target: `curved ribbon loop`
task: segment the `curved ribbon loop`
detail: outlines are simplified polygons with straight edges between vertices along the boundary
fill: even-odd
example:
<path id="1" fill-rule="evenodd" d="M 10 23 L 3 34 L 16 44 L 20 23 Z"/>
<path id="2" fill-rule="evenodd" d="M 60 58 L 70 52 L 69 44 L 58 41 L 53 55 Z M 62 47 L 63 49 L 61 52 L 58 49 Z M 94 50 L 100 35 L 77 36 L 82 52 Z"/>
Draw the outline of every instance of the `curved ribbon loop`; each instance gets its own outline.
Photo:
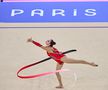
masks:
<path id="1" fill-rule="evenodd" d="M 25 79 L 30 78 L 34 78 L 47 75 L 57 73 L 55 72 L 60 72 L 69 71 L 66 69 L 64 69 L 51 72 L 47 72 L 39 74 L 34 75 L 22 76 L 24 75 L 19 75 L 20 72 L 28 68 L 38 64 L 46 61 L 52 58 L 50 57 L 47 58 L 42 60 L 31 64 L 25 66 L 18 70 L 17 75 L 19 78 Z M 75 50 L 69 50 L 65 52 L 61 53 L 63 54 L 66 54 L 71 52 L 78 51 L 74 49 Z"/>

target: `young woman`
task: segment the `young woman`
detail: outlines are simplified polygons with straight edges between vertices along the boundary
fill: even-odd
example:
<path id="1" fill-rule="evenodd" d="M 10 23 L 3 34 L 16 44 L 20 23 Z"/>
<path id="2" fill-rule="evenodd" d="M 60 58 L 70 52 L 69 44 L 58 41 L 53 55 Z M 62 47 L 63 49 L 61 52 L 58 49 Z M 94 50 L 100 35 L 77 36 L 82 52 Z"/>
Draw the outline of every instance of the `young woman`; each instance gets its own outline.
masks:
<path id="1" fill-rule="evenodd" d="M 30 42 L 43 49 L 44 51 L 45 49 L 48 55 L 49 56 L 53 58 L 51 59 L 54 59 L 57 63 L 56 70 L 60 70 L 63 66 L 64 63 L 73 64 L 85 64 L 90 65 L 95 67 L 99 66 L 94 63 L 90 62 L 89 62 L 82 60 L 78 60 L 71 58 L 69 58 L 65 55 L 61 53 L 54 47 L 52 46 L 57 44 L 52 40 L 53 39 L 48 40 L 44 43 L 46 43 L 46 46 L 44 46 L 37 42 L 33 40 L 31 39 L 33 38 L 30 38 L 26 41 L 29 42 Z M 56 74 L 59 84 L 56 88 L 63 88 L 63 86 L 61 76 L 58 71 Z"/>

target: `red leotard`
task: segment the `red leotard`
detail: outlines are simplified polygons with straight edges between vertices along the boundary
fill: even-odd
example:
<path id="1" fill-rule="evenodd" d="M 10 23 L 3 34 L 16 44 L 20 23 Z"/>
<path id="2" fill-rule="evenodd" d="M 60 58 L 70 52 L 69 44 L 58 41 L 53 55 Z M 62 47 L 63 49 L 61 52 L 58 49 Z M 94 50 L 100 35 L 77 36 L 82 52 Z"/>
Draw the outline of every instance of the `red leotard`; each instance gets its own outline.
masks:
<path id="1" fill-rule="evenodd" d="M 61 58 L 65 56 L 64 54 L 60 53 L 57 49 L 53 47 L 54 52 L 52 53 L 48 53 L 47 51 L 48 56 L 52 57 L 54 60 L 60 64 L 64 64 L 63 63 L 61 60 Z"/>
<path id="2" fill-rule="evenodd" d="M 48 56 L 49 56 L 54 59 L 54 60 L 60 64 L 64 63 L 61 61 L 61 58 L 65 56 L 64 54 L 60 53 L 57 49 L 53 47 L 53 51 L 54 49 L 53 53 L 48 53 L 47 51 Z M 39 43 L 35 41 L 33 41 L 31 42 L 37 46 L 41 47 L 42 45 Z"/>

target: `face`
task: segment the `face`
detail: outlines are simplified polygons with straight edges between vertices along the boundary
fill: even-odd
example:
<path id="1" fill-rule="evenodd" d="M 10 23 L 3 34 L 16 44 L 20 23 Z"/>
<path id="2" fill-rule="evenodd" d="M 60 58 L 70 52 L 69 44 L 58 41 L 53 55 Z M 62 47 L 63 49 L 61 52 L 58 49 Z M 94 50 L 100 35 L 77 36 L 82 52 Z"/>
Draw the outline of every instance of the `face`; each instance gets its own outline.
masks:
<path id="1" fill-rule="evenodd" d="M 45 42 L 47 46 L 50 46 L 51 40 L 52 39 L 48 40 Z"/>

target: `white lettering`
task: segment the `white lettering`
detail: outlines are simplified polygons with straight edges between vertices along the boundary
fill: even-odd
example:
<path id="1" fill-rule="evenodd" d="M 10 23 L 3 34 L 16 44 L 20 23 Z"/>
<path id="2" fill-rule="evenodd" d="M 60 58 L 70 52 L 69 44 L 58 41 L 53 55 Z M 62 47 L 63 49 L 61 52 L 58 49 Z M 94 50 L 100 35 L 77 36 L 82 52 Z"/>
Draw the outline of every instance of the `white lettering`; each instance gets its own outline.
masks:
<path id="1" fill-rule="evenodd" d="M 20 9 L 12 9 L 11 16 L 16 16 L 16 15 L 24 13 L 24 11 Z"/>
<path id="2" fill-rule="evenodd" d="M 74 9 L 73 14 L 73 16 L 77 16 L 77 9 Z"/>
<path id="3" fill-rule="evenodd" d="M 85 12 L 86 12 L 85 15 L 88 16 L 95 16 L 96 14 L 96 9 L 86 9 Z"/>
<path id="4" fill-rule="evenodd" d="M 42 16 L 44 15 L 44 11 L 41 9 L 34 9 L 36 10 L 32 10 L 31 15 L 32 16 L 34 16 L 36 14 Z"/>
<path id="5" fill-rule="evenodd" d="M 45 13 L 43 9 L 34 9 L 29 11 L 29 14 L 27 10 L 24 11 L 23 9 L 12 9 L 11 14 L 11 16 L 17 16 L 22 14 L 27 15 L 28 14 L 32 16 L 33 17 L 37 15 L 39 16 L 43 16 L 47 14 L 48 12 L 49 16 L 54 16 L 52 17 L 57 16 L 61 16 L 61 17 L 65 16 L 69 16 L 70 15 L 74 17 L 79 16 L 80 16 L 84 15 L 89 17 L 94 16 L 96 16 L 97 12 L 96 14 L 96 9 L 92 9 L 88 8 L 87 10 L 86 8 L 83 12 L 83 9 L 80 13 L 78 9 L 72 9 L 72 13 L 71 11 L 69 12 L 63 9 L 54 9 L 50 10 L 52 12 L 49 12 L 49 10 L 47 11 Z"/>
<path id="6" fill-rule="evenodd" d="M 52 12 L 52 16 L 61 15 L 61 16 L 65 16 L 64 12 L 66 12 L 62 9 L 53 9 Z"/>

